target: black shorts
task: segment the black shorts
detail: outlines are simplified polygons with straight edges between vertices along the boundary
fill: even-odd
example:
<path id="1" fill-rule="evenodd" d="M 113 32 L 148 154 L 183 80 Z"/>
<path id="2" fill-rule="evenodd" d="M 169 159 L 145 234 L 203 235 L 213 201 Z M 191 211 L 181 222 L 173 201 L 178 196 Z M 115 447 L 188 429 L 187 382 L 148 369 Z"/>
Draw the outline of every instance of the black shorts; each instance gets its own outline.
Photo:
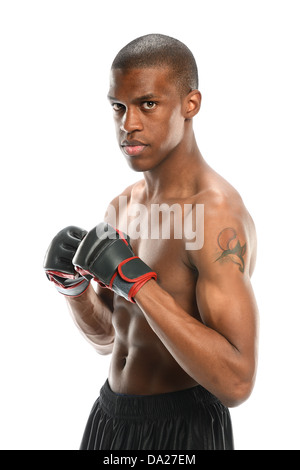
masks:
<path id="1" fill-rule="evenodd" d="M 180 391 L 155 395 L 124 395 L 114 393 L 110 388 L 108 381 L 106 381 L 91 411 L 81 443 L 80 450 L 233 450 L 233 439 L 231 421 L 229 410 L 214 396 L 203 387 L 199 386 Z"/>

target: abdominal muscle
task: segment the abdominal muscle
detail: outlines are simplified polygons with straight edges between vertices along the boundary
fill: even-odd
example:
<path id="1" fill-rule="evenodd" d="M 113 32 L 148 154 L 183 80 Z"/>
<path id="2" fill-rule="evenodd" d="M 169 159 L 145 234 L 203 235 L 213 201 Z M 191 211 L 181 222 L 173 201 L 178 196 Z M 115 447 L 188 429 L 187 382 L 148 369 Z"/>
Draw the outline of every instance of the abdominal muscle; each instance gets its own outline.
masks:
<path id="1" fill-rule="evenodd" d="M 144 395 L 149 395 L 165 393 L 186 389 L 197 385 L 197 383 L 182 369 L 171 355 L 151 328 L 139 308 L 135 304 L 130 304 L 119 297 L 116 301 L 113 317 L 113 323 L 115 330 L 115 338 L 108 379 L 111 389 L 117 393 Z"/>

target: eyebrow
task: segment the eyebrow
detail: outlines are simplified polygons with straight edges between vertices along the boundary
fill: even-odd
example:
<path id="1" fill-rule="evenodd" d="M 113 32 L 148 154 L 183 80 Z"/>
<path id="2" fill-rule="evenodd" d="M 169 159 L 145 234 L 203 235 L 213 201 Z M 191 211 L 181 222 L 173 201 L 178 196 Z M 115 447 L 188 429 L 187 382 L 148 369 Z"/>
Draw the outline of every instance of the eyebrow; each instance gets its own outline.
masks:
<path id="1" fill-rule="evenodd" d="M 149 101 L 153 100 L 154 99 L 158 99 L 158 96 L 154 95 L 153 93 L 149 93 L 138 97 L 134 99 L 134 102 Z M 118 102 L 119 100 L 116 98 L 112 96 L 108 95 L 107 97 L 110 101 L 114 101 Z"/>

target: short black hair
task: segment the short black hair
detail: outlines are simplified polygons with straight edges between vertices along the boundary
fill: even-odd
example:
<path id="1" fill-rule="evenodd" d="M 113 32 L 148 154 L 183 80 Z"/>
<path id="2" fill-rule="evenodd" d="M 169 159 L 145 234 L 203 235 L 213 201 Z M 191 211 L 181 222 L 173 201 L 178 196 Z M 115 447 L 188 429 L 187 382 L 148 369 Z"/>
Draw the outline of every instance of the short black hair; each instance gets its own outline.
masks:
<path id="1" fill-rule="evenodd" d="M 160 67 L 164 67 L 168 66 L 172 72 L 172 78 L 178 87 L 180 92 L 187 95 L 191 90 L 198 89 L 198 71 L 196 62 L 192 53 L 188 47 L 180 41 L 172 37 L 160 34 L 148 34 L 135 39 L 122 48 L 116 56 L 112 64 L 112 69 L 123 69 Z"/>

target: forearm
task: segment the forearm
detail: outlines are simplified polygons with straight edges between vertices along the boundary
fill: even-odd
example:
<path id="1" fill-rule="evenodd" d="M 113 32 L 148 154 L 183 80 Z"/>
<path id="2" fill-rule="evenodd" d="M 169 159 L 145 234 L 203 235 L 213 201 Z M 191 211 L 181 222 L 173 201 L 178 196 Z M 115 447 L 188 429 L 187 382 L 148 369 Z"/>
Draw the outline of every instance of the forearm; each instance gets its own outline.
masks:
<path id="1" fill-rule="evenodd" d="M 179 364 L 193 379 L 219 398 L 226 406 L 236 406 L 246 399 L 246 395 L 250 394 L 249 385 L 247 361 L 241 352 L 221 334 L 215 330 L 206 326 L 183 310 L 167 292 L 160 288 L 156 282 L 150 280 L 137 294 L 135 298 L 136 302 L 143 312 L 149 324 L 173 357 Z"/>
<path id="2" fill-rule="evenodd" d="M 86 291 L 81 295 L 77 297 L 65 297 L 72 317 L 76 325 L 84 336 L 100 354 L 107 354 L 111 353 L 114 340 L 114 329 L 112 325 L 112 313 L 110 308 L 99 298 L 91 284 Z"/>

